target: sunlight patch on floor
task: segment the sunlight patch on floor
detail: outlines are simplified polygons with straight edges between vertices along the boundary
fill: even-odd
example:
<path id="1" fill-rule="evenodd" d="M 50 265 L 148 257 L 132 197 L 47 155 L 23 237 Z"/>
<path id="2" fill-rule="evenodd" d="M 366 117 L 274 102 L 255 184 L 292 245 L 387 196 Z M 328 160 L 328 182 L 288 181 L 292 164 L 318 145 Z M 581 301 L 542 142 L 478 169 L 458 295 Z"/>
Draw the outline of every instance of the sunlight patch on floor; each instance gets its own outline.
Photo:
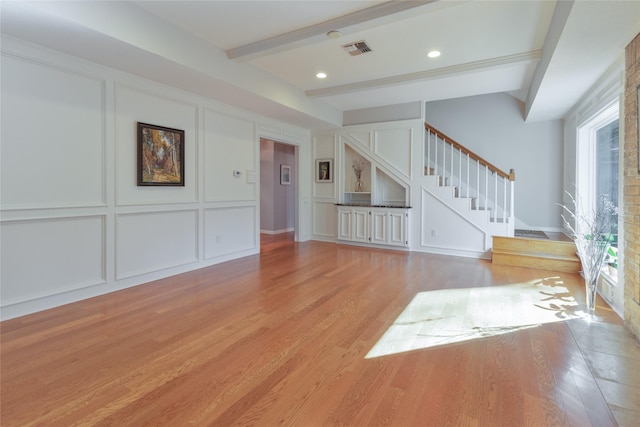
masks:
<path id="1" fill-rule="evenodd" d="M 541 324 L 586 317 L 586 313 L 580 307 L 558 276 L 518 284 L 432 291 L 418 293 L 382 337 L 364 358 L 371 358 L 498 335 L 537 326 Z"/>

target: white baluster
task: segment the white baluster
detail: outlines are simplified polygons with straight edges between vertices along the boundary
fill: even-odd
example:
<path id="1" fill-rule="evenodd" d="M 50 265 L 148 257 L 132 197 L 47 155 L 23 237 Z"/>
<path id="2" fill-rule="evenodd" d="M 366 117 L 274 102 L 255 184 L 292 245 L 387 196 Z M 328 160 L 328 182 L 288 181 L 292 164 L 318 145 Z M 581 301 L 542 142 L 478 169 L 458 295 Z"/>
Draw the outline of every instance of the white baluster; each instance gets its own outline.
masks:
<path id="1" fill-rule="evenodd" d="M 477 208 L 479 208 L 481 203 L 480 192 L 480 163 L 477 159 L 476 162 L 476 190 Z"/>
<path id="2" fill-rule="evenodd" d="M 442 139 L 443 143 L 443 147 L 442 152 L 443 152 L 442 165 L 442 172 L 443 186 L 446 185 L 446 172 L 447 174 L 446 167 L 446 145 L 447 145 L 446 141 L 443 137 Z"/>
<path id="3" fill-rule="evenodd" d="M 513 225 L 515 223 L 515 219 L 514 200 L 514 186 L 515 182 L 510 180 L 510 221 Z M 511 225 L 510 228 L 511 230 Z"/>
<path id="4" fill-rule="evenodd" d="M 470 170 L 470 158 L 469 153 L 467 153 L 466 168 L 467 169 L 466 174 L 466 197 L 469 198 L 469 190 L 470 182 L 469 178 Z"/>
<path id="5" fill-rule="evenodd" d="M 463 197 L 462 192 L 462 151 L 463 150 L 459 149 L 459 153 L 458 172 L 458 186 L 459 188 L 458 193 L 458 197 Z"/>
<path id="6" fill-rule="evenodd" d="M 485 210 L 488 210 L 488 168 L 485 164 L 485 205 L 484 203 Z"/>
<path id="7" fill-rule="evenodd" d="M 454 170 L 453 168 L 454 164 L 454 148 L 452 144 L 449 144 L 451 154 L 450 163 L 450 178 L 449 185 L 451 186 L 455 185 L 453 184 Z"/>
<path id="8" fill-rule="evenodd" d="M 503 219 L 506 224 L 507 218 L 507 179 L 503 177 Z"/>
<path id="9" fill-rule="evenodd" d="M 494 222 L 498 222 L 498 173 L 499 172 L 493 171 L 493 209 L 494 213 L 493 214 L 493 218 Z"/>
<path id="10" fill-rule="evenodd" d="M 425 175 L 430 175 L 430 163 L 431 165 L 430 159 L 430 155 L 431 137 L 431 133 L 430 129 L 427 129 L 426 148 L 427 153 L 426 154 Z"/>
<path id="11" fill-rule="evenodd" d="M 438 169 L 437 171 L 438 165 L 438 137 L 437 133 L 435 134 L 434 135 L 435 139 L 434 144 L 434 160 L 435 158 L 434 165 L 434 174 L 437 175 L 438 173 Z"/>

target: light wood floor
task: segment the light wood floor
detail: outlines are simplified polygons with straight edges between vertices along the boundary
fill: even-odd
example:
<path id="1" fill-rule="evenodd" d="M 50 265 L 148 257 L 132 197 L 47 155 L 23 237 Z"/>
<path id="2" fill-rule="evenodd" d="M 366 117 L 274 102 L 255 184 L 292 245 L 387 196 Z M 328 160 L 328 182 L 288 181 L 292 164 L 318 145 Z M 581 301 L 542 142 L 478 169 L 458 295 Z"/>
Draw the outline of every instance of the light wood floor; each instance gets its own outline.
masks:
<path id="1" fill-rule="evenodd" d="M 487 261 L 423 254 L 367 249 L 321 242 L 292 243 L 266 237 L 263 253 L 1 323 L 1 426 L 143 425 L 342 426 L 598 426 L 633 425 L 640 417 L 640 348 L 621 325 L 621 320 L 599 299 L 596 323 L 576 320 L 548 324 L 516 332 L 457 344 L 368 359 L 364 357 L 418 291 L 503 285 L 558 275 L 582 302 L 582 283 L 578 275 L 494 265 Z"/>

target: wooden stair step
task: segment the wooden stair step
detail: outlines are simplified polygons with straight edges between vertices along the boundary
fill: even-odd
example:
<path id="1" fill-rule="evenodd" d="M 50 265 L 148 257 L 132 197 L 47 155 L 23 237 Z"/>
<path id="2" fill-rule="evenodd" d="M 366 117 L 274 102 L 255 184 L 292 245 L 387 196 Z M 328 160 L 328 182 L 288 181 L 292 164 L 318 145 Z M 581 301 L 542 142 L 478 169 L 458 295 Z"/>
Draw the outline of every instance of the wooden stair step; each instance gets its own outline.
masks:
<path id="1" fill-rule="evenodd" d="M 498 253 L 494 252 L 492 256 L 492 263 L 499 265 L 513 266 L 565 272 L 576 273 L 581 270 L 581 264 L 579 259 L 571 259 L 555 258 L 547 256 L 539 256 L 528 254 L 520 254 Z"/>
<path id="2" fill-rule="evenodd" d="M 577 258 L 575 244 L 572 242 L 568 242 L 545 239 L 532 239 L 516 237 L 493 236 L 493 250 L 526 252 L 537 253 L 542 253 L 560 255 Z"/>
<path id="3" fill-rule="evenodd" d="M 510 237 L 494 236 L 493 240 L 492 257 L 492 263 L 499 265 L 506 265 L 575 273 L 581 271 L 581 263 L 579 258 L 576 253 L 575 243 L 571 242 L 565 242 L 543 239 L 531 239 L 515 237 Z"/>
<path id="4" fill-rule="evenodd" d="M 576 255 L 570 256 L 559 254 L 546 253 L 542 252 L 524 251 L 510 250 L 512 251 L 499 250 L 495 250 L 491 251 L 495 254 L 511 255 L 527 257 L 536 258 L 544 258 L 557 260 L 572 261 L 581 261 Z"/>

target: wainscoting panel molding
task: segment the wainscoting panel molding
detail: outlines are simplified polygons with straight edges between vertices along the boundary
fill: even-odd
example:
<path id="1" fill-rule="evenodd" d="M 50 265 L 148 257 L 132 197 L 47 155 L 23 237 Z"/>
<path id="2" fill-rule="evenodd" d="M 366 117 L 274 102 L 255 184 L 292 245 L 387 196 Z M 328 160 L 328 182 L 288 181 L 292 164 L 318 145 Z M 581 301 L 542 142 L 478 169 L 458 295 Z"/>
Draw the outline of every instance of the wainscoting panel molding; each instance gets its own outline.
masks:
<path id="1" fill-rule="evenodd" d="M 121 279 L 196 262 L 198 261 L 198 210 L 190 210 L 162 211 L 128 214 L 120 214 L 116 216 L 116 279 Z"/>
<path id="2" fill-rule="evenodd" d="M 300 163 L 296 215 L 297 239 L 310 239 L 311 148 L 309 131 L 257 115 L 207 98 L 30 43 L 3 34 L 0 48 L 2 108 L 0 183 L 0 259 L 1 265 L 0 318 L 4 320 L 131 287 L 176 274 L 259 253 L 259 183 L 247 179 L 248 171 L 260 173 L 257 129 L 278 135 L 278 139 L 296 146 L 296 161 Z M 185 187 L 137 186 L 137 122 L 185 130 Z M 242 177 L 233 177 L 234 169 L 242 172 Z"/>
<path id="3" fill-rule="evenodd" d="M 106 273 L 105 217 L 100 215 L 92 216 L 69 217 L 27 220 L 3 221 L 0 226 L 0 231 L 1 297 L 2 307 L 35 299 L 105 283 Z"/>
<path id="4" fill-rule="evenodd" d="M 323 135 L 316 135 L 313 139 L 313 160 L 310 166 L 313 172 L 313 198 L 325 198 L 337 199 L 336 189 L 339 182 L 338 178 L 339 174 L 337 174 L 339 165 L 336 147 L 336 138 L 334 134 L 327 134 Z M 333 176 L 332 182 L 316 182 L 316 160 L 319 159 L 333 159 L 333 169 L 331 172 Z"/>
<path id="5" fill-rule="evenodd" d="M 232 201 L 255 201 L 257 197 L 257 183 L 248 183 L 245 175 L 247 170 L 257 171 L 259 154 L 258 155 L 254 122 L 218 113 L 205 108 L 204 113 L 204 184 L 205 202 Z M 238 178 L 233 175 L 234 170 L 241 171 L 242 175 Z"/>
<path id="6" fill-rule="evenodd" d="M 480 229 L 426 189 L 422 188 L 422 213 L 420 243 L 423 250 L 428 252 L 430 247 L 436 252 L 469 257 L 486 257 L 489 247 L 487 243 L 488 238 L 487 233 Z"/>
<path id="7" fill-rule="evenodd" d="M 411 127 L 404 127 L 400 128 L 381 129 L 374 131 L 374 152 L 386 161 L 399 173 L 406 179 L 410 179 L 412 174 L 411 168 L 413 132 Z"/>
<path id="8" fill-rule="evenodd" d="M 68 208 L 105 205 L 105 83 L 102 79 L 10 55 L 2 55 L 1 93 L 3 106 L 2 110 L 1 197 L 2 210 L 22 209 Z"/>
<path id="9" fill-rule="evenodd" d="M 116 202 L 118 206 L 171 203 L 192 203 L 198 200 L 197 160 L 198 148 L 198 106 L 164 96 L 151 94 L 122 84 L 117 84 L 115 90 L 116 121 L 115 152 L 117 169 L 116 174 Z M 185 187 L 142 187 L 136 185 L 137 163 L 137 122 L 146 123 L 185 131 Z"/>
<path id="10" fill-rule="evenodd" d="M 205 209 L 204 216 L 204 259 L 211 259 L 244 251 L 254 250 L 258 250 L 258 243 L 256 239 L 259 231 L 254 227 L 249 227 L 248 224 L 257 224 L 257 210 L 255 205 L 248 206 L 226 207 Z"/>
<path id="11" fill-rule="evenodd" d="M 316 200 L 313 204 L 313 233 L 315 236 L 319 236 L 335 240 L 337 231 L 337 212 L 334 200 L 328 201 L 320 201 Z M 327 239 L 318 239 L 322 241 Z"/>

